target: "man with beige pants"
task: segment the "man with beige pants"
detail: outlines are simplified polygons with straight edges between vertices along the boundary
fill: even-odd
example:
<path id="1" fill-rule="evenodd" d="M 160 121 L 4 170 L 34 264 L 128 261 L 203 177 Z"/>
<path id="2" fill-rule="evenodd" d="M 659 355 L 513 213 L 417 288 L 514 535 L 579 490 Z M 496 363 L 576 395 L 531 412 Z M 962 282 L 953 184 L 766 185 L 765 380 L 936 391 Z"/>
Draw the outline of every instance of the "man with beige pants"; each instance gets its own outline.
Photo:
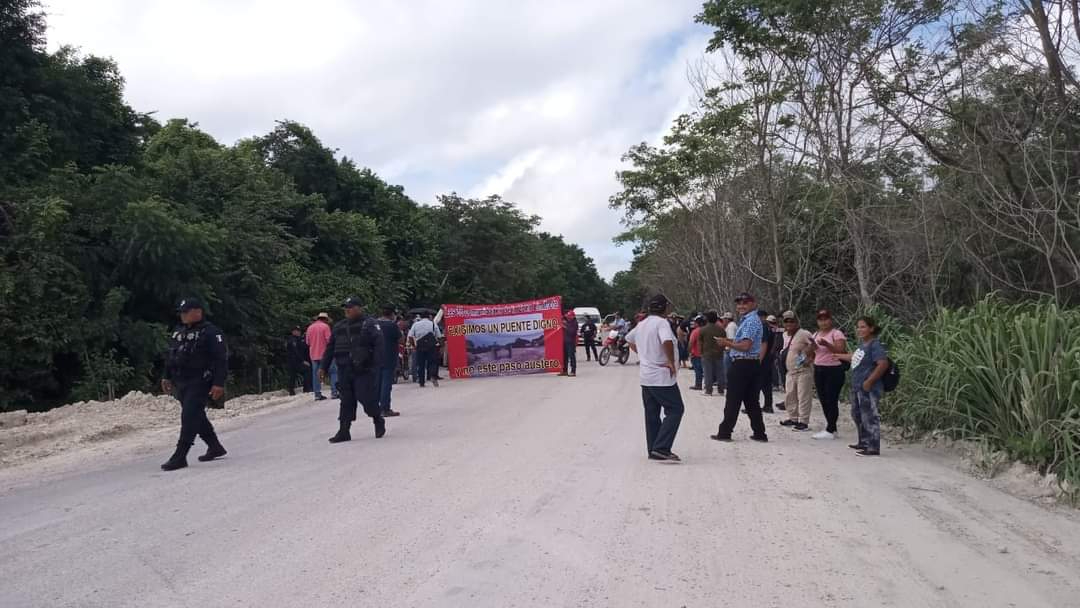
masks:
<path id="1" fill-rule="evenodd" d="M 793 311 L 783 312 L 784 338 L 785 347 L 782 352 L 787 372 L 785 390 L 785 402 L 789 418 L 779 423 L 796 431 L 808 431 L 814 385 L 813 366 L 815 347 L 812 334 L 799 326 L 798 318 Z"/>

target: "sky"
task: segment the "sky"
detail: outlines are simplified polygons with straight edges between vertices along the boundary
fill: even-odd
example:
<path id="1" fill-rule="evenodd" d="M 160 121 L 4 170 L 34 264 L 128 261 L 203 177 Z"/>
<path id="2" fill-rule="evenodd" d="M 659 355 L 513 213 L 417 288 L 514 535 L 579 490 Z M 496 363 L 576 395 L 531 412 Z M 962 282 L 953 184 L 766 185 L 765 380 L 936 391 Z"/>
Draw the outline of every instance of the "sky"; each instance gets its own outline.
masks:
<path id="1" fill-rule="evenodd" d="M 497 194 L 541 218 L 541 227 L 583 247 L 605 279 L 628 266 L 633 254 L 628 246 L 617 247 L 610 240 L 622 230 L 620 212 L 608 208 L 608 198 L 620 190 L 615 176 L 622 155 L 636 142 L 657 142 L 676 116 L 690 109 L 694 94 L 686 76 L 689 66 L 703 57 L 710 32 L 693 22 L 702 0 L 407 0 L 228 0 L 45 0 L 50 49 L 64 43 L 117 61 L 126 80 L 126 99 L 139 111 L 156 111 L 158 120 L 187 117 L 223 143 L 269 132 L 278 120 L 291 119 L 311 127 L 324 144 L 404 188 L 413 199 L 428 205 L 450 191 L 477 198 Z"/>

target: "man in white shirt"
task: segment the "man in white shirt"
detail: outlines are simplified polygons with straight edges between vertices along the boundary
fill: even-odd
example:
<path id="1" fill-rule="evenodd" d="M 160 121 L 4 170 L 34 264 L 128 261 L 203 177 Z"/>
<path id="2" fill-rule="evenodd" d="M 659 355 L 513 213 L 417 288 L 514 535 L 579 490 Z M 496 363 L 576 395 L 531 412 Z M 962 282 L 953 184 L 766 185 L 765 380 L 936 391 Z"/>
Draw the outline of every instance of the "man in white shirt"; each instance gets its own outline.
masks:
<path id="1" fill-rule="evenodd" d="M 415 349 L 417 376 L 420 387 L 425 387 L 426 380 L 430 379 L 435 387 L 438 387 L 438 340 L 441 336 L 438 326 L 431 320 L 431 313 L 425 312 L 420 319 L 415 322 L 408 333 L 408 341 Z"/>
<path id="2" fill-rule="evenodd" d="M 684 411 L 684 406 L 677 383 L 676 340 L 666 316 L 670 310 L 670 303 L 664 295 L 657 295 L 648 302 L 649 316 L 636 325 L 626 337 L 631 349 L 637 353 L 640 361 L 639 370 L 645 418 L 648 458 L 654 460 L 677 462 L 681 459 L 671 451 Z M 665 416 L 661 420 L 661 410 Z"/>

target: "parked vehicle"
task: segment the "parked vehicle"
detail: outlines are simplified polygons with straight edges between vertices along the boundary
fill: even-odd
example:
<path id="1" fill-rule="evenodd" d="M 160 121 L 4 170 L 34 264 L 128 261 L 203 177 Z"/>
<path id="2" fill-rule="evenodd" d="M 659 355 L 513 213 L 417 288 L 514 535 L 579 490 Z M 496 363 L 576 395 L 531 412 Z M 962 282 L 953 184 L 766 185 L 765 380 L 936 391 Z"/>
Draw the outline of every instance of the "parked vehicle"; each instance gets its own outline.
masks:
<path id="1" fill-rule="evenodd" d="M 578 344 L 579 346 L 584 344 L 584 342 L 581 330 L 584 324 L 589 320 L 593 321 L 599 327 L 601 323 L 601 317 L 599 309 L 591 307 L 578 307 L 573 309 L 577 319 L 579 328 L 578 335 Z"/>

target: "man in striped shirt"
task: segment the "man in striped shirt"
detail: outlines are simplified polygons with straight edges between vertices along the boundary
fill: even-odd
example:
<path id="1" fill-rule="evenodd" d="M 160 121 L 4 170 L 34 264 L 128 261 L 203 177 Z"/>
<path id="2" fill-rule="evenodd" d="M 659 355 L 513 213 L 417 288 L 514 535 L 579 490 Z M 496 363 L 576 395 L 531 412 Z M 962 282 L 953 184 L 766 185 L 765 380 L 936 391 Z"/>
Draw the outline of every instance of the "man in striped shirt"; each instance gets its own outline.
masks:
<path id="1" fill-rule="evenodd" d="M 737 423 L 741 407 L 745 407 L 748 415 L 753 433 L 750 439 L 760 442 L 768 442 L 762 411 L 759 404 L 761 356 L 762 341 L 764 329 L 757 312 L 756 299 L 749 293 L 744 292 L 737 297 L 735 301 L 741 320 L 734 338 L 717 338 L 718 343 L 722 346 L 730 349 L 731 364 L 728 374 L 726 399 L 724 417 L 717 434 L 710 437 L 715 440 L 729 443 L 732 439 L 732 432 Z"/>

